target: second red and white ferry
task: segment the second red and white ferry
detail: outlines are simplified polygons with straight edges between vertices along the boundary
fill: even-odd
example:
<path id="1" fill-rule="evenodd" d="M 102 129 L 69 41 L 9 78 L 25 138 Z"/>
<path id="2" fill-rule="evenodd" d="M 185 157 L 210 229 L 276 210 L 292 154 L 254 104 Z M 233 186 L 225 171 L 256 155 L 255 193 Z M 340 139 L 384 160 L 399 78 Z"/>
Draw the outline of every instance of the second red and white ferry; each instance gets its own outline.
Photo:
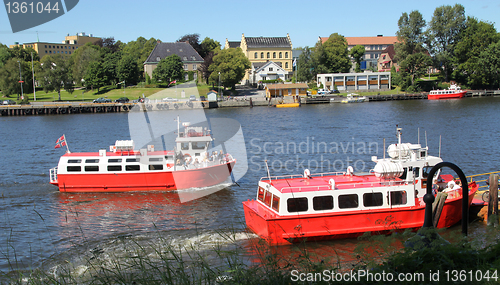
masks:
<path id="1" fill-rule="evenodd" d="M 449 89 L 443 90 L 433 90 L 429 92 L 428 97 L 429 100 L 444 99 L 452 99 L 463 98 L 467 92 L 463 90 L 458 86 L 453 84 L 451 85 L 450 85 Z"/>
<path id="2" fill-rule="evenodd" d="M 213 140 L 210 131 L 200 127 L 193 127 L 183 122 L 184 132 L 178 131 L 175 150 L 165 151 L 154 151 L 154 145 L 150 145 L 145 149 L 135 150 L 133 140 L 119 140 L 108 150 L 102 149 L 97 152 L 87 152 L 73 153 L 69 151 L 60 158 L 58 166 L 50 169 L 50 183 L 57 186 L 61 192 L 113 192 L 136 191 L 166 191 L 213 186 L 222 183 L 230 176 L 236 161 L 230 154 L 219 152 L 208 153 L 209 145 Z"/>
<path id="3" fill-rule="evenodd" d="M 399 143 L 388 146 L 389 158 L 371 157 L 376 165 L 371 173 L 355 174 L 350 166 L 346 172 L 312 174 L 306 169 L 303 175 L 294 175 L 274 177 L 264 177 L 259 180 L 256 200 L 250 200 L 243 202 L 246 224 L 255 233 L 272 245 L 288 244 L 305 240 L 319 240 L 355 237 L 367 232 L 374 234 L 384 234 L 394 230 L 415 229 L 422 227 L 424 221 L 425 205 L 423 197 L 426 192 L 427 175 L 434 165 L 442 162 L 442 158 L 429 155 L 427 147 L 423 147 L 419 144 L 401 143 L 401 129 L 398 128 Z M 437 227 L 442 228 L 452 226 L 461 220 L 462 199 L 461 190 L 455 183 L 451 174 L 441 174 L 436 179 L 439 186 L 447 195 Z M 469 206 L 477 189 L 475 182 L 470 182 L 468 202 Z"/>

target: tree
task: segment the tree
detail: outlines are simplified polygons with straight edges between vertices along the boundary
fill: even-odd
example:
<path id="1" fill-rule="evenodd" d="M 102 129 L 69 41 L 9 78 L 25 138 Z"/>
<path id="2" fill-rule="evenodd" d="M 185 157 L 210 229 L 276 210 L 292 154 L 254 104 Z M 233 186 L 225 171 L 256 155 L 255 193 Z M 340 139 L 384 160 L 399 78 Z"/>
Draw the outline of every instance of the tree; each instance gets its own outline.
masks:
<path id="1" fill-rule="evenodd" d="M 200 66 L 198 70 L 201 72 L 203 79 L 205 79 L 206 83 L 208 84 L 209 80 L 208 82 L 211 73 L 209 70 L 210 67 L 213 63 L 213 59 L 214 53 L 215 52 L 211 51 L 204 57 L 204 61 Z"/>
<path id="2" fill-rule="evenodd" d="M 5 96 L 9 96 L 17 93 L 18 100 L 21 93 L 20 74 L 20 68 L 23 82 L 23 92 L 29 93 L 33 91 L 33 85 L 31 68 L 31 64 L 18 59 L 19 58 L 12 58 L 7 60 L 4 66 L 0 70 L 0 88 Z"/>
<path id="3" fill-rule="evenodd" d="M 130 55 L 129 55 L 122 57 L 118 63 L 117 71 L 117 75 L 118 79 L 120 82 L 125 81 L 126 84 L 129 84 L 136 85 L 139 79 L 139 74 L 137 64 L 134 57 Z"/>
<path id="4" fill-rule="evenodd" d="M 177 40 L 177 42 L 187 42 L 197 51 L 199 55 L 203 57 L 203 52 L 202 47 L 199 41 L 200 34 L 187 34 Z"/>
<path id="5" fill-rule="evenodd" d="M 90 63 L 87 69 L 86 73 L 84 77 L 84 83 L 86 87 L 97 88 L 99 93 L 99 91 L 100 87 L 104 86 L 107 82 L 108 78 L 107 78 L 105 70 L 102 63 L 98 61 L 95 61 Z"/>
<path id="6" fill-rule="evenodd" d="M 37 77 L 41 82 L 43 86 L 45 92 L 54 91 L 58 92 L 58 100 L 61 100 L 61 94 L 60 92 L 62 88 L 71 93 L 73 92 L 73 79 L 69 71 L 69 62 L 63 58 L 62 54 L 57 54 L 55 55 L 47 55 L 43 57 L 40 65 L 40 69 Z"/>
<path id="7" fill-rule="evenodd" d="M 161 60 L 152 74 L 154 81 L 161 81 L 165 83 L 168 83 L 174 80 L 182 80 L 184 73 L 183 64 L 181 59 L 178 55 L 174 54 Z"/>
<path id="8" fill-rule="evenodd" d="M 349 53 L 356 63 L 355 73 L 356 72 L 361 72 L 361 61 L 365 53 L 365 47 L 361 45 L 356 45 L 351 49 Z"/>
<path id="9" fill-rule="evenodd" d="M 434 14 L 431 21 L 430 20 L 428 31 L 430 47 L 429 51 L 434 55 L 436 66 L 442 70 L 445 76 L 445 80 L 447 82 L 453 70 L 453 59 L 455 46 L 459 40 L 461 33 L 465 26 L 466 19 L 463 5 L 455 4 L 453 7 L 448 5 L 439 7 L 435 9 Z"/>
<path id="10" fill-rule="evenodd" d="M 13 58 L 17 58 L 22 60 L 23 61 L 27 62 L 31 62 L 31 56 L 33 53 L 33 60 L 35 61 L 39 61 L 39 56 L 37 52 L 32 48 L 31 47 L 23 48 L 19 46 L 16 46 L 10 50 Z"/>
<path id="11" fill-rule="evenodd" d="M 481 53 L 488 48 L 488 46 L 500 40 L 500 34 L 498 34 L 493 24 L 480 21 L 472 17 L 468 17 L 465 26 L 460 35 L 460 40 L 455 45 L 453 61 L 455 68 L 452 75 L 453 77 L 458 83 L 467 85 L 473 88 L 482 88 L 489 83 L 487 83 L 487 77 L 483 68 L 480 64 L 479 58 Z"/>
<path id="12" fill-rule="evenodd" d="M 95 42 L 93 43 L 96 45 L 102 48 L 102 50 L 106 50 L 108 52 L 114 53 L 119 51 L 121 48 L 121 44 L 123 43 L 119 42 L 121 41 L 115 42 L 114 37 L 111 37 L 107 38 L 102 38 Z"/>
<path id="13" fill-rule="evenodd" d="M 297 80 L 300 82 L 309 82 L 314 80 L 316 76 L 317 75 L 313 73 L 314 71 L 314 66 L 312 56 L 312 49 L 306 46 L 306 47 L 302 49 L 302 52 L 299 57 L 297 65 Z"/>
<path id="14" fill-rule="evenodd" d="M 199 53 L 202 58 L 205 58 L 211 51 L 212 53 L 214 52 L 221 49 L 221 43 L 210 38 L 207 37 L 202 41 L 201 46 L 201 53 Z"/>
<path id="15" fill-rule="evenodd" d="M 0 44 L 0 68 L 2 68 L 8 60 L 12 58 L 13 56 L 11 49 L 9 49 L 6 45 Z"/>
<path id="16" fill-rule="evenodd" d="M 143 80 L 144 73 L 142 68 L 144 63 L 158 42 L 158 40 L 154 38 L 147 40 L 143 37 L 139 37 L 136 41 L 130 41 L 129 43 L 121 45 L 121 49 L 123 53 L 123 57 L 128 55 L 132 56 L 136 61 L 138 69 L 137 71 L 139 75 L 139 81 Z"/>
<path id="17" fill-rule="evenodd" d="M 348 72 L 351 66 L 351 62 L 348 56 L 348 47 L 346 39 L 342 36 L 334 32 L 329 38 L 322 46 L 323 52 L 322 62 L 319 63 L 322 64 L 327 68 L 329 73 L 343 73 Z"/>
<path id="18" fill-rule="evenodd" d="M 100 52 L 100 47 L 91 43 L 87 43 L 82 47 L 79 48 L 71 55 L 72 75 L 78 85 L 87 74 L 87 69 L 92 62 L 98 61 L 102 60 Z"/>
<path id="19" fill-rule="evenodd" d="M 401 67 L 400 71 L 401 73 L 399 79 L 402 90 L 417 91 L 415 80 L 419 75 L 426 71 L 428 66 L 431 65 L 430 57 L 423 48 L 426 38 L 422 29 L 426 26 L 426 23 L 419 11 L 412 11 L 409 15 L 404 12 L 398 21 L 399 30 L 397 31 L 398 43 L 395 43 L 396 59 Z"/>
<path id="20" fill-rule="evenodd" d="M 209 70 L 211 73 L 209 80 L 210 82 L 217 83 L 219 79 L 219 72 L 220 76 L 221 83 L 225 88 L 228 87 L 234 89 L 235 85 L 243 79 L 245 75 L 246 70 L 251 68 L 250 62 L 244 54 L 240 48 L 231 48 L 218 51 L 213 58 L 214 63 L 210 66 Z"/>
<path id="21" fill-rule="evenodd" d="M 480 55 L 479 58 L 479 64 L 480 68 L 484 71 L 485 76 L 487 79 L 490 86 L 500 88 L 500 40 L 495 43 L 490 44 Z"/>

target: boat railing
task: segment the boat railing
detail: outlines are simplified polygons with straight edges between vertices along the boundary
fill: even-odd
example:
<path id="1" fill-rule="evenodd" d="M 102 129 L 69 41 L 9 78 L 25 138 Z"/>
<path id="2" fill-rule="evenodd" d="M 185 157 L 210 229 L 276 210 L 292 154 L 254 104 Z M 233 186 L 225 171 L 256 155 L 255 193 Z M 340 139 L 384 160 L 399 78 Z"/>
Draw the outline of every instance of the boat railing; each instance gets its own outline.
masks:
<path id="1" fill-rule="evenodd" d="M 306 192 L 325 190 L 353 190 L 371 187 L 394 186 L 405 185 L 409 183 L 407 181 L 384 180 L 377 182 L 371 181 L 373 182 L 363 182 L 343 183 L 335 185 L 335 189 L 332 189 L 330 185 L 326 184 L 325 185 L 309 186 L 289 186 L 281 188 L 281 192 L 288 192 L 287 190 L 293 190 L 289 192 Z"/>
<path id="2" fill-rule="evenodd" d="M 58 167 L 53 167 L 55 168 L 50 169 L 50 175 L 49 173 L 50 178 L 50 182 L 53 183 L 57 183 L 58 179 L 57 178 L 57 171 Z"/>
<path id="3" fill-rule="evenodd" d="M 300 174 L 292 174 L 292 175 L 272 176 L 268 177 L 268 176 L 259 178 L 261 182 L 263 180 L 267 180 L 271 179 L 271 181 L 274 180 L 290 179 L 299 178 L 304 178 L 304 175 Z M 324 173 L 310 174 L 309 177 L 314 177 L 333 176 L 346 175 L 346 172 L 326 172 L 328 173 Z"/>

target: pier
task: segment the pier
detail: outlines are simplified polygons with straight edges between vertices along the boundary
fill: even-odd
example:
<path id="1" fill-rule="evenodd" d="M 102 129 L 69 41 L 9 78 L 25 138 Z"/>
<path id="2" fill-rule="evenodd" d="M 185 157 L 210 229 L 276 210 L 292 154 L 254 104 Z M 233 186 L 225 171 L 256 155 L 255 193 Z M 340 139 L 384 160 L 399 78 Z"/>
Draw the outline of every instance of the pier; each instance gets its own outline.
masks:
<path id="1" fill-rule="evenodd" d="M 21 105 L 0 105 L 0 116 L 50 115 L 78 114 L 83 113 L 104 113 L 127 112 L 136 106 L 135 110 L 151 111 L 158 110 L 167 110 L 201 108 L 249 107 L 260 106 L 272 106 L 277 104 L 282 99 L 276 98 L 272 98 L 270 102 L 261 98 L 258 100 L 246 99 L 242 97 L 233 97 L 233 99 L 218 102 L 200 101 L 182 101 L 174 102 L 152 101 L 144 103 L 104 103 L 70 102 L 31 102 L 31 104 Z M 427 99 L 427 92 L 408 94 L 404 93 L 385 95 L 364 95 L 370 101 L 414 100 L 418 100 Z M 339 103 L 345 97 L 337 95 L 330 95 L 322 97 L 320 96 L 312 97 L 301 97 L 301 104 L 314 104 Z M 464 97 L 477 97 L 500 96 L 500 90 L 468 90 Z"/>

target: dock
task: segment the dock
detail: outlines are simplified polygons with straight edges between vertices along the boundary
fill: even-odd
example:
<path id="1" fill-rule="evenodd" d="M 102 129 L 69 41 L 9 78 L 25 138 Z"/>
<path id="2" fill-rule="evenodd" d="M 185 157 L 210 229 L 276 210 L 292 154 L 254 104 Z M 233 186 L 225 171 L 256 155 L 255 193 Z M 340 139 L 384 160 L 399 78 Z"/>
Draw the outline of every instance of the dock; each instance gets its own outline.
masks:
<path id="1" fill-rule="evenodd" d="M 182 101 L 174 102 L 152 101 L 144 103 L 101 103 L 79 102 L 34 102 L 24 105 L 0 105 L 0 116 L 52 115 L 77 114 L 84 113 L 106 113 L 127 112 L 131 110 L 141 110 L 145 111 L 205 108 L 247 107 L 262 106 L 272 106 L 278 103 L 277 98 L 272 98 L 270 102 L 266 100 L 256 100 L 240 98 L 237 97 L 232 99 L 218 102 L 198 101 Z M 427 99 L 427 92 L 409 94 L 405 93 L 385 95 L 364 95 L 370 101 L 414 100 L 418 100 Z M 306 97 L 302 97 L 301 104 L 314 104 L 339 103 L 346 97 L 335 95 L 324 95 L 326 96 Z M 477 97 L 500 96 L 500 90 L 468 90 L 464 97 Z"/>

